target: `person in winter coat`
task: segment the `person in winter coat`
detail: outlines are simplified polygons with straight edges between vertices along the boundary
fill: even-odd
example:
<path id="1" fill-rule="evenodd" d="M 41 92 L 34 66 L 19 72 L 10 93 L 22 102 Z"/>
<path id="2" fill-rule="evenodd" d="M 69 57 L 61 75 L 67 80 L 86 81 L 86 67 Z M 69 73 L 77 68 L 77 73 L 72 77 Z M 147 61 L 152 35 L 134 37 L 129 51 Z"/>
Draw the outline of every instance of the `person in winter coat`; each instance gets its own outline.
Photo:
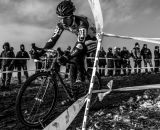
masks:
<path id="1" fill-rule="evenodd" d="M 106 53 L 103 48 L 102 46 L 99 53 L 99 64 L 100 70 L 99 68 L 100 76 L 105 76 L 105 69 L 106 61 L 105 56 L 106 58 Z"/>
<path id="2" fill-rule="evenodd" d="M 25 47 L 24 44 L 21 44 L 20 47 L 20 51 L 17 52 L 16 58 L 20 58 L 17 60 L 16 61 L 16 65 L 15 65 L 18 71 L 17 75 L 18 73 L 17 78 L 18 76 L 18 83 L 21 84 L 21 69 L 23 69 L 25 77 L 26 77 L 27 80 L 28 78 L 27 63 L 27 59 L 19 59 L 22 58 L 30 58 L 28 53 L 29 52 L 25 51 Z"/>
<path id="3" fill-rule="evenodd" d="M 10 85 L 12 74 L 11 70 L 12 71 L 13 71 L 14 65 L 14 60 L 12 59 L 6 59 L 9 58 L 15 58 L 15 57 L 14 53 L 10 50 L 10 46 L 9 42 L 5 42 L 3 46 L 3 50 L 4 49 L 1 54 L 0 57 L 1 58 L 3 59 L 0 59 L 1 71 L 3 72 L 1 77 L 2 83 L 1 89 L 3 90 L 7 89 L 5 90 L 8 90 Z"/>
<path id="4" fill-rule="evenodd" d="M 132 58 L 133 56 L 134 64 L 134 73 L 137 74 L 137 70 L 138 68 L 138 73 L 141 73 L 141 63 L 142 59 L 141 54 L 140 46 L 138 42 L 136 42 L 135 45 L 136 46 L 132 49 L 131 54 Z"/>
<path id="5" fill-rule="evenodd" d="M 123 74 L 126 75 L 127 70 L 125 69 L 128 69 L 128 75 L 131 74 L 131 70 L 130 59 L 131 54 L 130 53 L 125 46 L 124 48 L 123 46 L 123 50 L 121 52 L 122 64 L 123 70 Z"/>
<path id="6" fill-rule="evenodd" d="M 88 67 L 87 72 L 91 73 L 92 71 L 92 70 L 94 63 L 95 53 L 97 53 L 93 51 L 93 52 L 86 54 L 89 55 L 87 56 L 91 58 L 87 59 L 87 69 Z"/>
<path id="7" fill-rule="evenodd" d="M 121 56 L 121 49 L 118 47 L 113 48 L 115 49 L 114 56 L 115 70 L 115 76 L 120 76 L 121 72 L 121 61 L 122 63 Z"/>
<path id="8" fill-rule="evenodd" d="M 114 62 L 114 58 L 113 60 L 114 56 L 112 50 L 111 46 L 110 48 L 109 46 L 108 51 L 106 56 L 107 58 L 107 67 L 108 69 L 107 76 L 113 76 Z"/>
<path id="9" fill-rule="evenodd" d="M 154 68 L 155 73 L 159 72 L 160 62 L 160 57 L 159 46 L 155 46 L 154 55 L 155 69 Z"/>
<path id="10" fill-rule="evenodd" d="M 149 63 L 149 65 L 151 68 L 151 72 L 153 72 L 152 58 L 152 54 L 150 49 L 148 47 L 147 49 L 147 44 L 144 44 L 142 50 L 141 49 L 141 54 L 143 58 L 145 70 L 146 73 L 148 73 L 147 63 L 148 65 Z"/>
<path id="11" fill-rule="evenodd" d="M 36 70 L 35 73 L 39 73 L 42 68 L 42 62 L 39 61 L 39 50 L 32 49 L 36 46 L 36 43 L 31 43 L 32 48 L 29 52 L 30 55 L 33 60 L 34 58 L 35 66 Z"/>

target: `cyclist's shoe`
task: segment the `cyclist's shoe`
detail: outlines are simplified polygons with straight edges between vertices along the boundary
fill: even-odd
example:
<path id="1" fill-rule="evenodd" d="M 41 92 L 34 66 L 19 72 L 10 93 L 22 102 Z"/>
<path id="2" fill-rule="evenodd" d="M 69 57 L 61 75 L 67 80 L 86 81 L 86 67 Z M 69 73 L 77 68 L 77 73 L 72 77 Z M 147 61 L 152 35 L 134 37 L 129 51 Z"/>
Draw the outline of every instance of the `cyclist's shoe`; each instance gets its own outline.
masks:
<path id="1" fill-rule="evenodd" d="M 87 93 L 86 84 L 80 80 L 78 80 L 74 83 L 73 88 L 73 92 L 75 99 L 77 99 L 83 96 Z"/>

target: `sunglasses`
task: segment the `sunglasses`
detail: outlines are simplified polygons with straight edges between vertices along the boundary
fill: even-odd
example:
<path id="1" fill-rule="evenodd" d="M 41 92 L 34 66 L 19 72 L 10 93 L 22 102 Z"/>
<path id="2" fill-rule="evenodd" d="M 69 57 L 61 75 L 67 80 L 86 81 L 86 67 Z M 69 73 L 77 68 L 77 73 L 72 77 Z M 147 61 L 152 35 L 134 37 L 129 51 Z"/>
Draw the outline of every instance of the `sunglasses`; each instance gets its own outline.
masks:
<path id="1" fill-rule="evenodd" d="M 71 15 L 69 16 L 58 16 L 58 18 L 63 19 L 69 19 L 73 16 Z"/>

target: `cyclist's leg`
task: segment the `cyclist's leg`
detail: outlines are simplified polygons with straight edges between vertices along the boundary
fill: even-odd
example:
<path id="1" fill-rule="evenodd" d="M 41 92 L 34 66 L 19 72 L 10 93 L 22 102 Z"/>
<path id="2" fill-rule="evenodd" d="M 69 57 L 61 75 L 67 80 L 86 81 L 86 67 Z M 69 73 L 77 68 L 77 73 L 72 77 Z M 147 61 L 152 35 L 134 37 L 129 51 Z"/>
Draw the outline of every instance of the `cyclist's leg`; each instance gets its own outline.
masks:
<path id="1" fill-rule="evenodd" d="M 81 59 L 77 58 L 77 80 L 79 80 L 83 82 L 84 82 L 85 78 L 84 73 L 85 68 L 84 65 L 85 67 L 84 63 L 84 59 L 83 58 Z"/>
<path id="2" fill-rule="evenodd" d="M 77 69 L 76 65 L 72 64 L 70 66 L 70 75 L 71 85 L 72 87 L 75 82 L 77 77 Z M 75 63 L 75 58 L 73 58 L 72 61 L 73 62 Z"/>
<path id="3" fill-rule="evenodd" d="M 74 63 L 74 64 L 70 64 L 70 71 L 69 69 L 70 73 L 70 86 L 67 87 L 71 87 L 68 89 L 70 89 L 72 94 L 73 94 L 73 98 L 75 99 L 75 98 L 74 94 L 75 96 L 74 91 L 76 89 L 72 88 L 74 87 L 74 83 L 76 82 L 77 73 L 77 69 L 76 65 L 74 65 L 77 64 L 75 62 L 75 59 L 74 58 L 70 61 Z M 68 104 L 73 103 L 68 99 L 66 99 L 60 103 L 63 105 L 70 105 Z"/>

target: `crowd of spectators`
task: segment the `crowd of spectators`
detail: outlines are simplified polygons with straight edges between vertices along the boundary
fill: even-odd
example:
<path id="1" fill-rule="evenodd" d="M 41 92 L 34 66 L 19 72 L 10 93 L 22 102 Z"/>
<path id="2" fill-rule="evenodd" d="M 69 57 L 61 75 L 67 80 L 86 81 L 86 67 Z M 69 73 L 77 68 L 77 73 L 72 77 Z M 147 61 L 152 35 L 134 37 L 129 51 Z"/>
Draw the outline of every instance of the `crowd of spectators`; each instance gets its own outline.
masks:
<path id="1" fill-rule="evenodd" d="M 35 55 L 36 56 L 36 52 L 34 52 L 39 50 L 32 50 L 31 48 L 30 52 L 27 52 L 25 49 L 25 45 L 23 44 L 20 45 L 20 49 L 15 55 L 14 49 L 15 48 L 11 47 L 9 42 L 5 42 L 3 45 L 3 49 L 1 53 L 0 54 L 0 61 L 1 79 L 1 84 L 0 89 L 3 90 L 9 90 L 11 80 L 13 71 L 14 72 L 18 72 L 17 73 L 18 84 L 20 85 L 22 82 L 21 70 L 23 70 L 25 78 L 28 79 L 29 76 L 27 64 L 27 60 L 29 60 L 31 55 L 32 60 L 37 58 L 35 57 L 32 57 L 31 53 L 34 53 Z M 60 47 L 57 48 L 56 55 L 57 57 L 61 56 L 65 53 L 70 53 L 71 47 L 72 46 L 68 46 L 68 48 L 64 51 L 62 51 Z M 39 73 L 42 68 L 42 62 L 37 61 L 39 60 L 34 60 L 35 64 L 35 73 Z M 66 69 L 66 73 L 69 73 L 69 70 L 70 66 L 71 65 L 67 64 Z M 58 64 L 57 63 L 56 68 L 60 70 L 60 65 Z M 32 47 L 35 46 L 35 43 L 32 43 L 31 45 Z M 67 78 L 68 78 L 68 75 L 64 76 Z M 38 55 L 38 52 L 37 53 Z"/>
<path id="2" fill-rule="evenodd" d="M 102 47 L 99 53 L 99 72 L 101 76 L 112 76 L 129 75 L 133 73 L 136 74 L 141 74 L 143 69 L 145 73 L 155 73 L 159 72 L 160 62 L 160 57 L 159 46 L 155 46 L 154 51 L 154 65 L 153 67 L 152 59 L 152 57 L 153 59 L 151 50 L 147 47 L 147 44 L 144 44 L 142 48 L 140 48 L 140 44 L 137 42 L 136 41 L 135 45 L 131 51 L 129 51 L 126 47 L 122 47 L 122 49 L 119 47 L 114 47 L 113 50 L 110 46 L 106 52 Z M 93 58 L 95 54 L 95 52 L 94 52 L 90 54 L 89 54 L 87 59 L 87 63 L 90 70 L 93 65 L 93 61 L 94 62 Z M 142 62 L 143 60 L 144 67 L 142 67 Z M 131 64 L 131 59 L 133 62 L 133 64 Z"/>
<path id="3" fill-rule="evenodd" d="M 112 76 L 129 75 L 132 73 L 136 74 L 138 73 L 142 73 L 142 69 L 145 70 L 145 73 L 150 73 L 154 72 L 155 73 L 159 72 L 160 62 L 160 57 L 159 46 L 155 46 L 154 53 L 154 65 L 153 67 L 152 58 L 152 54 L 151 50 L 147 47 L 147 44 L 144 44 L 142 48 L 140 48 L 140 44 L 136 41 L 135 45 L 131 51 L 129 51 L 126 47 L 122 47 L 122 49 L 119 47 L 114 47 L 113 50 L 110 46 L 106 52 L 102 46 L 99 52 L 99 60 L 98 65 L 100 76 Z M 25 45 L 23 44 L 20 45 L 20 49 L 15 55 L 14 48 L 7 42 L 6 41 L 3 45 L 3 50 L 0 55 L 0 59 L 1 79 L 1 89 L 8 89 L 10 85 L 11 80 L 13 71 L 15 70 L 17 72 L 18 84 L 22 84 L 21 77 L 21 71 L 23 68 L 24 75 L 27 80 L 29 76 L 27 68 L 27 60 L 31 58 L 30 57 L 29 53 L 25 50 Z M 93 65 L 94 61 L 95 52 L 93 52 L 88 54 L 86 61 L 88 69 L 88 70 L 92 70 Z M 69 54 L 71 50 L 71 46 L 67 46 L 69 47 L 64 51 L 59 47 L 57 49 L 57 55 Z M 35 73 L 39 72 L 42 66 L 41 62 L 35 62 L 36 69 Z M 66 73 L 69 73 L 70 66 L 68 63 L 66 66 Z M 133 66 L 131 66 L 131 59 L 133 62 Z M 142 67 L 142 60 L 144 63 L 144 67 Z M 32 46 L 35 46 L 35 43 L 32 43 Z M 68 75 L 65 75 L 65 78 L 68 78 Z M 60 71 L 60 67 L 59 65 L 59 69 Z"/>
<path id="4" fill-rule="evenodd" d="M 27 70 L 27 58 L 29 59 L 30 57 L 27 51 L 25 51 L 25 47 L 24 44 L 22 44 L 20 45 L 20 49 L 15 56 L 14 48 L 10 46 L 9 42 L 5 42 L 3 45 L 3 50 L 0 55 L 0 68 L 2 73 L 1 74 L 1 82 L 2 80 L 1 89 L 5 90 L 8 89 L 9 89 L 10 84 L 12 76 L 13 70 L 16 69 L 17 71 L 18 83 L 21 84 L 21 69 L 23 69 L 25 77 L 26 77 L 26 80 L 29 76 Z"/>

